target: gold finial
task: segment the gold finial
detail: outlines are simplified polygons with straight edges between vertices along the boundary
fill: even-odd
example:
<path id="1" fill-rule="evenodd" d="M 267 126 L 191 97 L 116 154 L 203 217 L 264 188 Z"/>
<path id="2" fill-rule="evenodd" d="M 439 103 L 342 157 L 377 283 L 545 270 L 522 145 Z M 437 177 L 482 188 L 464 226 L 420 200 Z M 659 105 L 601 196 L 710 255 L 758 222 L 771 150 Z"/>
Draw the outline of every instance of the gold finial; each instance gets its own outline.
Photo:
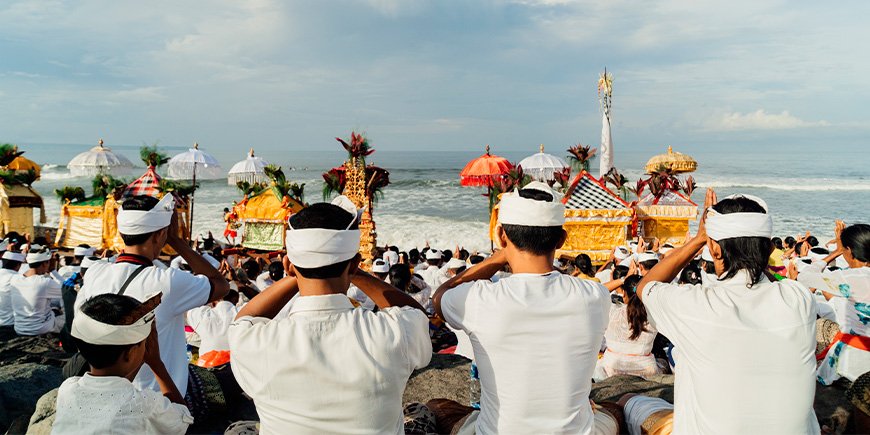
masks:
<path id="1" fill-rule="evenodd" d="M 485 147 L 486 155 L 489 155 L 490 153 L 490 146 L 488 143 Z"/>
<path id="2" fill-rule="evenodd" d="M 542 153 L 544 152 L 544 145 L 542 144 L 540 144 L 539 148 L 539 152 Z"/>
<path id="3" fill-rule="evenodd" d="M 254 149 L 252 148 L 250 148 L 249 155 L 250 157 L 254 157 Z"/>
<path id="4" fill-rule="evenodd" d="M 98 142 L 99 147 L 102 148 L 103 148 L 104 142 L 102 138 L 100 138 Z"/>
<path id="5" fill-rule="evenodd" d="M 194 144 L 194 149 L 198 149 L 198 144 L 196 141 Z"/>
<path id="6" fill-rule="evenodd" d="M 668 148 L 668 152 L 669 154 L 673 154 L 672 146 L 669 145 Z"/>

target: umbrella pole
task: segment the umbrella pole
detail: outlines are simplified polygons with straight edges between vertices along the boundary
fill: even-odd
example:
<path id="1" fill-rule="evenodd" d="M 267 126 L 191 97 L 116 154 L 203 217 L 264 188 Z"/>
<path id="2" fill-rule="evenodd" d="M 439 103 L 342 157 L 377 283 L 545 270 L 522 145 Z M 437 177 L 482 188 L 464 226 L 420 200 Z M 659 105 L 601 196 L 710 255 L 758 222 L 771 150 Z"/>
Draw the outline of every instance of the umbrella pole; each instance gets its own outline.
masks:
<path id="1" fill-rule="evenodd" d="M 489 209 L 490 213 L 490 219 L 492 219 L 493 199 L 492 195 L 494 194 L 494 190 L 492 187 L 488 187 L 489 199 L 490 205 Z M 490 239 L 491 247 L 491 253 L 494 253 L 494 241 L 491 235 Z"/>
<path id="2" fill-rule="evenodd" d="M 188 237 L 192 242 L 193 228 L 194 198 L 196 187 L 196 168 L 197 162 L 194 162 L 192 182 L 193 186 L 193 190 L 191 194 L 190 202 L 189 219 L 189 226 L 188 224 L 189 233 Z"/>

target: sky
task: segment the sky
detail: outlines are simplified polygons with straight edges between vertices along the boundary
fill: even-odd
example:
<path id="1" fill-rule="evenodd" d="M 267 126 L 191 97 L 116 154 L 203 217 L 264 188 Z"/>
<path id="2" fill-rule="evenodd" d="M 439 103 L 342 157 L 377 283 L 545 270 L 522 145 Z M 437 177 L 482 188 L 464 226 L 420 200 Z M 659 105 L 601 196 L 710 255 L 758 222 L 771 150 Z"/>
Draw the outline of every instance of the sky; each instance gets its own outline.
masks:
<path id="1" fill-rule="evenodd" d="M 864 146 L 870 127 L 870 58 L 865 54 L 870 35 L 870 2 L 752 1 L 386 0 L 300 1 L 37 1 L 4 0 L 0 5 L 0 142 L 93 144 L 100 136 L 110 145 L 152 143 L 185 146 L 195 142 L 212 149 L 316 150 L 337 147 L 334 136 L 348 136 L 351 130 L 364 131 L 379 150 L 474 150 L 490 143 L 494 150 L 536 150 L 539 142 L 559 149 L 578 142 L 598 145 L 601 126 L 596 80 L 605 67 L 614 75 L 613 138 L 616 149 L 661 150 L 667 145 L 687 150 L 798 146 L 822 149 Z"/>

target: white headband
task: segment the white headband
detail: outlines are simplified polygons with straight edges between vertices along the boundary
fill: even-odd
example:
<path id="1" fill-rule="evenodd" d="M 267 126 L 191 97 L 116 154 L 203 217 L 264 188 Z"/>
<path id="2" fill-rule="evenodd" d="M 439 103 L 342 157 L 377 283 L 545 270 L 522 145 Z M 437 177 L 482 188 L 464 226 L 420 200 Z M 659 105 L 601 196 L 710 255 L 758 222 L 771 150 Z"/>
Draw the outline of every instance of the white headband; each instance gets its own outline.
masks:
<path id="1" fill-rule="evenodd" d="M 705 261 L 708 262 L 714 262 L 714 258 L 712 256 L 708 246 L 705 245 L 701 253 L 701 254 L 700 258 Z"/>
<path id="2" fill-rule="evenodd" d="M 286 232 L 285 239 L 287 257 L 293 265 L 304 268 L 316 268 L 338 263 L 351 259 L 358 253 L 360 244 L 360 231 L 348 229 L 356 222 L 360 212 L 349 199 L 342 195 L 333 200 L 332 204 L 342 208 L 356 217 L 348 225 L 346 230 L 335 230 L 318 228 L 296 229 L 291 228 Z"/>
<path id="3" fill-rule="evenodd" d="M 461 260 L 457 258 L 452 258 L 447 262 L 446 267 L 448 269 L 457 269 L 463 267 L 467 267 L 468 265 L 466 262 Z"/>
<path id="4" fill-rule="evenodd" d="M 532 189 L 547 193 L 553 196 L 553 201 L 549 202 L 524 198 L 519 195 L 519 190 L 503 194 L 500 203 L 498 221 L 501 224 L 544 227 L 561 226 L 565 223 L 565 206 L 559 200 L 559 195 L 543 182 L 533 181 L 525 186 L 523 190 Z"/>
<path id="5" fill-rule="evenodd" d="M 82 261 L 80 265 L 81 268 L 85 269 L 90 267 L 102 261 L 98 258 L 94 257 L 93 258 L 89 256 L 82 259 Z"/>
<path id="6" fill-rule="evenodd" d="M 2 256 L 2 259 L 13 261 L 21 262 L 22 263 L 26 261 L 26 258 L 24 254 L 17 252 L 9 251 L 5 251 Z"/>
<path id="7" fill-rule="evenodd" d="M 624 260 L 630 256 L 630 252 L 629 252 L 628 248 L 622 247 L 623 246 L 619 246 L 615 248 L 614 253 L 614 258 L 618 260 Z"/>
<path id="8" fill-rule="evenodd" d="M 3 239 L 5 240 L 0 241 L 0 252 L 8 250 L 9 242 L 7 239 Z"/>
<path id="9" fill-rule="evenodd" d="M 645 252 L 644 253 L 640 253 L 636 254 L 637 262 L 640 263 L 648 261 L 657 260 L 658 260 L 658 256 L 655 253 Z"/>
<path id="10" fill-rule="evenodd" d="M 818 252 L 823 250 L 818 250 L 818 248 L 813 248 L 808 252 L 807 257 L 808 258 L 812 259 L 814 261 L 821 261 L 825 259 L 829 254 L 830 253 L 824 252 Z"/>
<path id="11" fill-rule="evenodd" d="M 430 250 L 426 252 L 425 258 L 428 260 L 440 260 L 443 258 L 441 253 L 439 251 L 435 250 Z"/>
<path id="12" fill-rule="evenodd" d="M 74 256 L 89 256 L 94 254 L 95 250 L 95 248 L 75 247 L 73 251 Z"/>
<path id="13" fill-rule="evenodd" d="M 31 264 L 38 263 L 50 260 L 51 258 L 51 252 L 48 250 L 43 251 L 29 252 L 26 256 L 26 263 Z"/>
<path id="14" fill-rule="evenodd" d="M 741 194 L 735 194 L 722 199 L 733 199 L 742 197 L 757 202 L 765 211 L 765 213 L 740 213 L 720 214 L 712 208 L 707 211 L 706 226 L 706 232 L 710 238 L 717 241 L 730 238 L 749 237 L 763 237 L 770 238 L 773 233 L 773 225 L 771 216 L 767 213 L 768 209 L 766 202 L 756 196 Z"/>
<path id="15" fill-rule="evenodd" d="M 386 262 L 383 260 L 375 260 L 375 261 L 372 266 L 371 271 L 374 273 L 388 273 L 390 269 L 390 265 Z"/>
<path id="16" fill-rule="evenodd" d="M 153 209 L 147 211 L 135 210 L 125 210 L 122 205 L 118 212 L 117 221 L 118 230 L 121 234 L 128 235 L 134 235 L 151 233 L 160 230 L 169 226 L 171 221 L 175 206 L 175 202 L 172 194 L 165 194 L 163 198 L 155 205 Z"/>
<path id="17" fill-rule="evenodd" d="M 81 311 L 77 311 L 73 320 L 71 331 L 72 336 L 90 344 L 99 345 L 128 345 L 140 343 L 147 338 L 150 334 L 155 316 L 153 309 L 131 325 L 112 325 L 101 322 L 90 317 Z"/>

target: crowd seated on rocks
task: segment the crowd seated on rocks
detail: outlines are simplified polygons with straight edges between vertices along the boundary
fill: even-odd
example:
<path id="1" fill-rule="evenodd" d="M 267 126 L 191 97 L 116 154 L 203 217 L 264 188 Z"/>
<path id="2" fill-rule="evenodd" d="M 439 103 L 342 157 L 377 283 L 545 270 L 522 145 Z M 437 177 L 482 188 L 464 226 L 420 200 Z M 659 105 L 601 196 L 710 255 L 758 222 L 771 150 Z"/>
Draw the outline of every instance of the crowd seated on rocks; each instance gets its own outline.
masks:
<path id="1" fill-rule="evenodd" d="M 176 235 L 173 198 L 131 197 L 120 206 L 117 226 L 127 248 L 118 254 L 81 245 L 63 258 L 45 241 L 11 233 L 0 243 L 0 327 L 19 336 L 55 336 L 70 355 L 56 399 L 53 433 L 451 433 L 583 433 L 587 434 L 752 433 L 840 433 L 870 429 L 870 225 L 835 222 L 835 238 L 824 244 L 810 234 L 782 239 L 773 236 L 773 215 L 762 198 L 739 194 L 720 199 L 709 189 L 698 231 L 679 247 L 642 239 L 614 249 L 609 260 L 596 269 L 586 254 L 565 260 L 554 255 L 565 239 L 564 206 L 547 184 L 535 182 L 502 196 L 496 234 L 500 248 L 491 254 L 462 250 L 383 248 L 366 273 L 360 269 L 358 210 L 347 198 L 312 205 L 290 217 L 285 254 L 270 256 L 219 245 L 210 234 L 193 246 Z M 434 354 L 457 354 L 472 360 L 462 401 L 440 396 L 402 403 L 410 379 L 430 364 Z M 651 397 L 646 388 L 593 402 L 595 386 L 623 376 L 673 380 L 673 397 Z M 817 390 L 840 384 L 852 406 L 845 421 L 820 421 L 813 407 Z M 179 254 L 171 263 L 160 259 L 165 245 Z"/>

